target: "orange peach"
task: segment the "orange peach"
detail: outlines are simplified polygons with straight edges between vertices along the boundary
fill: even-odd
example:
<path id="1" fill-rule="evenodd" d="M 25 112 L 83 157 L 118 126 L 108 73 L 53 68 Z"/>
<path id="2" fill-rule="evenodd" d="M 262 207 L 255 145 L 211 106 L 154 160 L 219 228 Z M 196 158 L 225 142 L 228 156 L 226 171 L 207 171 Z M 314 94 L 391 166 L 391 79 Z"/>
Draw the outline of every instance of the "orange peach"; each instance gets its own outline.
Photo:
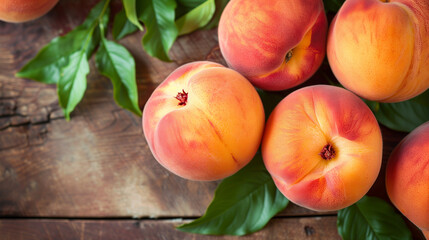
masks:
<path id="1" fill-rule="evenodd" d="M 12 22 L 17 23 L 33 20 L 42 16 L 49 11 L 57 4 L 58 0 L 0 0 L 0 20 L 8 22 Z"/>
<path id="2" fill-rule="evenodd" d="M 280 191 L 290 200 L 296 204 L 306 208 L 319 211 L 336 210 L 344 208 L 356 202 L 364 196 L 374 183 L 379 173 L 382 160 L 382 138 L 379 126 L 373 114 L 364 102 L 351 92 L 338 87 L 322 85 L 315 85 L 294 91 L 281 101 L 272 112 L 267 122 L 262 143 L 262 153 L 264 162 L 275 183 Z"/>
<path id="3" fill-rule="evenodd" d="M 427 239 L 429 239 L 429 150 L 429 121 L 414 130 L 401 141 L 392 152 L 387 164 L 386 175 L 386 189 L 389 197 L 392 202 L 399 210 L 406 217 L 423 231 Z"/>
<path id="4" fill-rule="evenodd" d="M 343 5 L 332 22 L 328 34 L 327 55 L 331 69 L 341 84 L 361 97 L 371 100 L 385 102 L 399 102 L 415 97 L 429 88 L 429 70 L 427 66 L 429 61 L 429 1 L 413 0 L 347 0 Z"/>
<path id="5" fill-rule="evenodd" d="M 325 47 L 327 31 L 327 21 L 322 0 L 275 0 L 271 1 L 259 0 L 231 0 L 223 11 L 219 24 L 218 35 L 221 52 L 229 66 L 241 73 L 257 87 L 266 90 L 284 90 L 299 85 L 311 77 L 320 66 L 325 55 Z"/>
<path id="6" fill-rule="evenodd" d="M 224 67 L 216 63 L 206 62 L 193 62 L 176 69 L 167 79 L 158 86 L 145 105 L 142 122 L 145 137 L 156 160 L 163 166 L 177 175 L 187 179 L 196 180 L 217 180 L 232 175 L 248 163 L 254 156 L 260 144 L 264 126 L 265 118 L 263 106 L 258 94 L 252 85 L 241 75 L 235 71 Z"/>

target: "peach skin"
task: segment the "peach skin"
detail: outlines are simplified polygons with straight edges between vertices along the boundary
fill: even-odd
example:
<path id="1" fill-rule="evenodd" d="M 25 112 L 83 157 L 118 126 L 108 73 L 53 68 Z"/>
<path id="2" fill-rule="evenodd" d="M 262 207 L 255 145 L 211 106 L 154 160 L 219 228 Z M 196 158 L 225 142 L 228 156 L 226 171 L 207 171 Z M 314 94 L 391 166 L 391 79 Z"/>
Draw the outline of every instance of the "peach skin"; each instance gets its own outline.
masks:
<path id="1" fill-rule="evenodd" d="M 384 102 L 399 102 L 415 97 L 429 88 L 429 1 L 413 0 L 347 0 L 343 5 L 332 22 L 328 34 L 327 55 L 331 69 L 341 84 L 358 95 L 369 100 Z"/>
<path id="2" fill-rule="evenodd" d="M 382 138 L 379 126 L 373 114 L 364 102 L 350 91 L 338 87 L 322 85 L 315 85 L 294 91 L 281 101 L 272 112 L 267 122 L 262 143 L 262 154 L 265 165 L 279 190 L 291 201 L 300 206 L 317 211 L 339 210 L 356 202 L 364 196 L 374 183 L 379 173 L 382 160 Z"/>
<path id="3" fill-rule="evenodd" d="M 259 147 L 263 132 L 265 118 L 263 106 L 258 94 L 252 85 L 239 73 L 215 63 L 201 61 L 187 64 L 177 69 L 160 84 L 148 100 L 144 108 L 142 122 L 145 137 L 156 160 L 163 166 L 177 175 L 190 180 L 218 180 L 231 175 L 250 162 Z"/>
<path id="4" fill-rule="evenodd" d="M 298 85 L 310 78 L 320 66 L 325 55 L 325 49 L 327 30 L 327 21 L 322 0 L 273 0 L 269 1 L 261 0 L 233 0 L 228 3 L 221 16 L 218 31 L 220 50 L 228 65 L 242 74 L 255 86 L 262 89 L 275 91 L 287 89 Z"/>
<path id="5" fill-rule="evenodd" d="M 429 239 L 429 121 L 414 130 L 403 139 L 394 149 L 389 158 L 386 171 L 386 189 L 389 197 L 392 202 L 402 214 L 422 230 L 425 235 L 426 239 Z"/>
<path id="6" fill-rule="evenodd" d="M 58 0 L 0 0 L 0 20 L 8 22 L 18 23 L 33 20 L 42 16 L 49 11 L 57 4 Z"/>

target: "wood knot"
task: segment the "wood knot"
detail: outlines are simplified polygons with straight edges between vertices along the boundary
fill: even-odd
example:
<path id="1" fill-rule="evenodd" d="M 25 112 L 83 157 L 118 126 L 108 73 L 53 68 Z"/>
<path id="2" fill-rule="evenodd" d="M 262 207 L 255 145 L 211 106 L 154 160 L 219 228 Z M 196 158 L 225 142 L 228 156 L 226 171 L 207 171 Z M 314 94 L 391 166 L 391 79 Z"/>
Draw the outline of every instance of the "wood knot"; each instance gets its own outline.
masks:
<path id="1" fill-rule="evenodd" d="M 309 226 L 305 226 L 304 229 L 306 236 L 310 236 L 314 234 L 315 233 L 315 229 L 313 227 Z"/>

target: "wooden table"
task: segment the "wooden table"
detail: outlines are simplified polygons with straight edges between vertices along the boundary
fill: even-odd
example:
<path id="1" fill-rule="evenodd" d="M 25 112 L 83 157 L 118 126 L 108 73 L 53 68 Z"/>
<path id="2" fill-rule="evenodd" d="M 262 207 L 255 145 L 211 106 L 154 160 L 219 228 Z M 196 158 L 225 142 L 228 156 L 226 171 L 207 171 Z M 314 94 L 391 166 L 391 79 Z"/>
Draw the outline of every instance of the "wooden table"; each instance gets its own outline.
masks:
<path id="1" fill-rule="evenodd" d="M 120 108 L 114 103 L 111 82 L 97 72 L 93 58 L 90 63 L 91 72 L 88 76 L 88 86 L 83 100 L 72 114 L 71 122 L 66 121 L 58 104 L 55 86 L 15 77 L 14 74 L 46 44 L 54 37 L 66 33 L 81 23 L 96 1 L 62 0 L 48 15 L 31 22 L 20 24 L 0 23 L 0 239 L 222 239 L 340 239 L 336 229 L 336 212 L 318 213 L 291 204 L 270 222 L 262 231 L 243 237 L 216 237 L 184 233 L 176 230 L 175 226 L 201 216 L 211 201 L 218 182 L 196 182 L 184 180 L 169 173 L 155 161 L 142 134 L 141 119 L 131 113 Z M 173 62 L 167 63 L 151 57 L 144 52 L 141 46 L 142 33 L 136 33 L 120 41 L 132 54 L 136 60 L 140 107 L 142 108 L 155 87 L 172 71 L 182 64 L 198 60 L 209 60 L 225 64 L 218 47 L 217 34 L 216 29 L 200 31 L 178 38 L 170 53 Z M 383 167 L 378 180 L 368 194 L 388 200 L 383 183 L 386 159 L 394 147 L 406 134 L 382 128 L 384 143 Z M 323 82 L 317 73 L 306 85 Z M 416 239 L 423 239 L 418 230 L 408 222 Z"/>

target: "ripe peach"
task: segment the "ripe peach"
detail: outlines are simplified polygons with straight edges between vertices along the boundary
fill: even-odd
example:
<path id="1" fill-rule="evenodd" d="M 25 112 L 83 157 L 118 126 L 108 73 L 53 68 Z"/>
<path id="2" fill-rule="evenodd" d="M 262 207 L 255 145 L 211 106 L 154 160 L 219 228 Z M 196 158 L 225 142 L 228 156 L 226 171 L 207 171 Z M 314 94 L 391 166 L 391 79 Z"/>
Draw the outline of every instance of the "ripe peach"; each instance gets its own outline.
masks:
<path id="1" fill-rule="evenodd" d="M 294 91 L 280 102 L 273 111 L 267 122 L 262 143 L 262 153 L 264 162 L 275 183 L 280 191 L 290 200 L 298 205 L 318 211 L 335 210 L 344 208 L 354 203 L 364 196 L 376 180 L 380 170 L 382 159 L 382 138 L 379 126 L 373 114 L 364 102 L 354 94 L 344 89 L 338 87 L 322 85 L 315 85 Z"/>
<path id="2" fill-rule="evenodd" d="M 426 238 L 429 239 L 429 150 L 429 121 L 414 130 L 401 141 L 392 152 L 387 164 L 386 175 L 386 189 L 389 197 L 393 204 L 398 208 L 400 212 L 421 229 L 426 234 Z"/>
<path id="3" fill-rule="evenodd" d="M 205 62 L 193 62 L 176 69 L 167 79 L 158 86 L 145 105 L 142 122 L 144 133 L 151 151 L 158 162 L 173 173 L 184 178 L 194 180 L 215 180 L 224 178 L 231 175 L 239 170 L 251 160 L 259 147 L 263 131 L 265 119 L 263 105 L 254 87 L 240 74 L 217 63 Z"/>
<path id="4" fill-rule="evenodd" d="M 327 56 L 333 72 L 339 81 L 348 89 L 366 99 L 384 102 L 399 102 L 415 97 L 429 88 L 429 70 L 427 66 L 429 58 L 429 1 L 413 0 L 347 0 L 343 5 L 332 22 L 328 35 Z"/>
<path id="5" fill-rule="evenodd" d="M 59 0 L 0 0 L 0 20 L 8 22 L 12 22 L 16 23 L 30 21 L 42 16 L 54 7 Z"/>
<path id="6" fill-rule="evenodd" d="M 228 65 L 242 74 L 252 82 L 256 87 L 268 90 L 282 90 L 290 88 L 302 83 L 312 76 L 320 66 L 325 55 L 325 47 L 327 31 L 327 21 L 322 0 L 276 0 L 267 2 L 263 0 L 233 0 L 228 3 L 221 16 L 218 31 L 220 49 Z"/>

